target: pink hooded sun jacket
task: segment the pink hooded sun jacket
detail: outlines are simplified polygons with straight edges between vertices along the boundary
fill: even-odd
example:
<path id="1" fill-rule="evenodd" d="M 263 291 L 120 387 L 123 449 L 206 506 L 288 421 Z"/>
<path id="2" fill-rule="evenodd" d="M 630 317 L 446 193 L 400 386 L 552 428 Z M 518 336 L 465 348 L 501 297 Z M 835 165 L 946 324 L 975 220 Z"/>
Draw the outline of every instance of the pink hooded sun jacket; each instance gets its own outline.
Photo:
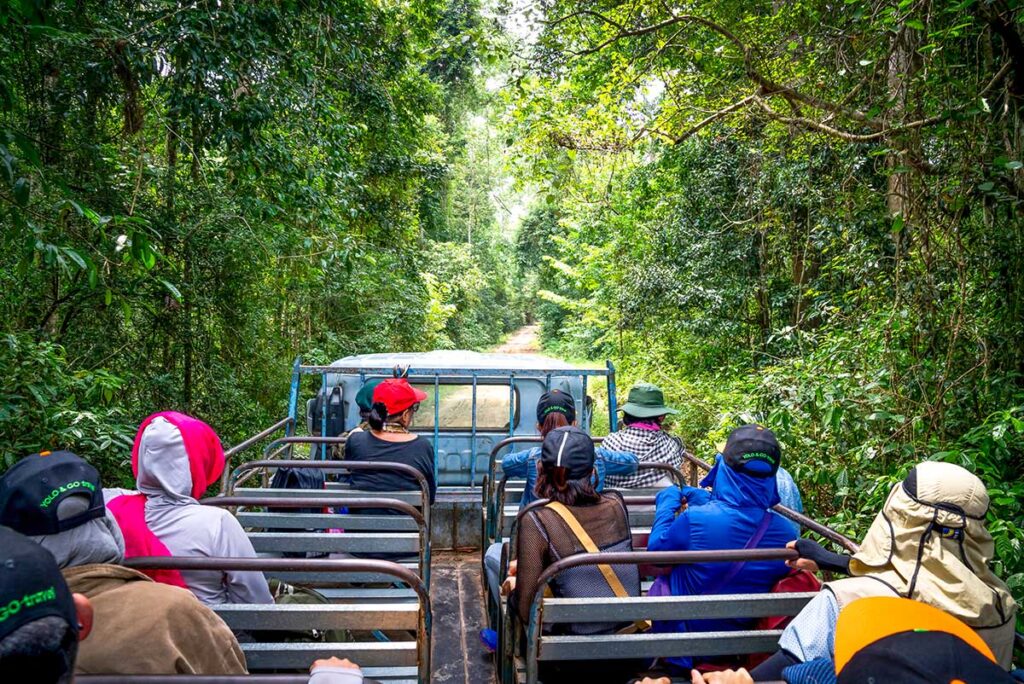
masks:
<path id="1" fill-rule="evenodd" d="M 206 423 L 181 413 L 163 412 L 149 416 L 140 427 L 133 446 L 132 465 L 139 493 L 108 493 L 107 506 L 118 522 L 125 540 L 125 557 L 148 556 L 255 557 L 254 549 L 237 520 L 227 510 L 199 504 L 198 499 L 221 474 L 225 466 L 224 453 L 216 433 Z M 273 603 L 272 597 L 261 572 L 154 571 L 149 573 L 155 580 L 189 589 L 207 605 L 227 603 Z"/>

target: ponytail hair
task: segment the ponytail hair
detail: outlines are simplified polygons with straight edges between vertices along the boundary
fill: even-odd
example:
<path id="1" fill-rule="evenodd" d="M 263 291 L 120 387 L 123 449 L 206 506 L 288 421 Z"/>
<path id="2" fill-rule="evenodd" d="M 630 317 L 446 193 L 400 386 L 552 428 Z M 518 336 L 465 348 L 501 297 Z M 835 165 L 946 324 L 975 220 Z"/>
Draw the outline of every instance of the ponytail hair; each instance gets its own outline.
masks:
<path id="1" fill-rule="evenodd" d="M 367 415 L 366 419 L 371 429 L 378 431 L 382 430 L 388 418 L 388 413 L 386 405 L 382 402 L 374 402 L 370 410 Z"/>
<path id="2" fill-rule="evenodd" d="M 568 468 L 554 466 L 546 467 L 538 463 L 537 479 L 534 491 L 537 498 L 560 502 L 564 505 L 570 506 L 595 504 L 601 501 L 602 495 L 596 491 L 595 487 L 590 474 L 580 479 L 568 479 Z"/>
<path id="3" fill-rule="evenodd" d="M 545 416 L 543 423 L 540 425 L 540 434 L 542 438 L 547 436 L 551 432 L 557 428 L 569 426 L 570 424 L 566 415 L 559 411 L 552 411 Z"/>

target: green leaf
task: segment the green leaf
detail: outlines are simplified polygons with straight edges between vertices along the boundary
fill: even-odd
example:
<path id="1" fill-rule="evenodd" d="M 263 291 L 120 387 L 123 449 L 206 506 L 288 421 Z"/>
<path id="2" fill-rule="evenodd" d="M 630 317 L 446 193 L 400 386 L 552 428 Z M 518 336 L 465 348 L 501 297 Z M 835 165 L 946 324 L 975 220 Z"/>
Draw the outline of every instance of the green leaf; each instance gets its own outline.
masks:
<path id="1" fill-rule="evenodd" d="M 182 302 L 183 298 L 182 294 L 177 287 L 167 280 L 161 278 L 160 281 L 164 286 L 178 302 Z"/>
<path id="2" fill-rule="evenodd" d="M 907 27 L 922 31 L 926 30 L 923 22 L 917 19 L 911 19 L 904 22 Z"/>
<path id="3" fill-rule="evenodd" d="M 986 192 L 990 191 L 994 189 L 994 183 L 990 181 L 981 183 L 977 186 L 980 191 Z"/>
<path id="4" fill-rule="evenodd" d="M 26 207 L 28 204 L 30 193 L 30 185 L 27 179 L 23 177 L 17 179 L 14 183 L 13 188 L 13 192 L 16 203 L 21 207 Z"/>

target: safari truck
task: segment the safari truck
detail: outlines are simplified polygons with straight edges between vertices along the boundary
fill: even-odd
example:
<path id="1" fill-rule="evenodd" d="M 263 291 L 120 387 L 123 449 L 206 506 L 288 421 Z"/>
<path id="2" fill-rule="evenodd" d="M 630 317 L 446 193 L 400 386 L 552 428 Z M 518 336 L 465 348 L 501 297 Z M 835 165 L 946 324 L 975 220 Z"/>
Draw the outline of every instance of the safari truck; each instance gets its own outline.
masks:
<path id="1" fill-rule="evenodd" d="M 367 676 L 388 683 L 448 681 L 454 671 L 465 673 L 465 681 L 538 682 L 538 663 L 550 660 L 626 659 L 692 655 L 731 655 L 772 652 L 777 646 L 780 630 L 764 628 L 725 634 L 624 634 L 564 635 L 550 629 L 564 622 L 606 622 L 611 614 L 626 622 L 716 616 L 735 618 L 795 615 L 813 593 L 679 597 L 567 599 L 545 596 L 544 588 L 561 570 L 582 565 L 637 564 L 645 592 L 654 576 L 649 571 L 654 565 L 794 558 L 791 549 L 646 552 L 656 491 L 624 490 L 633 539 L 633 552 L 578 554 L 561 560 L 543 573 L 526 622 L 493 602 L 466 567 L 479 567 L 486 545 L 500 543 L 504 569 L 515 547 L 518 495 L 524 484 L 500 471 L 502 453 L 539 444 L 535 413 L 539 398 L 548 388 L 559 388 L 575 397 L 580 426 L 589 433 L 596 405 L 588 398 L 596 383 L 607 383 L 609 430 L 617 430 L 615 367 L 581 368 L 541 357 L 452 351 L 350 356 L 325 366 L 294 363 L 286 417 L 225 452 L 231 467 L 225 471 L 220 494 L 201 503 L 232 508 L 260 557 L 241 559 L 147 558 L 130 561 L 137 568 L 260 570 L 270 578 L 315 587 L 329 603 L 317 606 L 221 606 L 217 611 L 236 629 L 346 629 L 354 636 L 342 652 L 363 666 Z M 433 443 L 438 493 L 432 505 L 425 476 L 407 464 L 331 459 L 332 451 L 360 421 L 355 395 L 369 378 L 405 377 L 426 394 L 411 428 Z M 243 644 L 249 672 L 307 668 L 312 659 L 337 653 L 337 644 L 283 642 Z M 419 490 L 359 492 L 340 475 L 361 470 L 391 470 L 417 479 Z M 271 475 L 284 469 L 320 469 L 330 477 L 318 489 L 268 487 Z M 850 553 L 858 547 L 843 535 L 779 504 L 774 510 Z M 486 623 L 497 629 L 495 660 L 470 657 L 467 649 L 478 640 L 473 631 Z M 640 467 L 663 469 L 680 485 L 712 465 L 686 452 L 690 475 L 664 464 L 648 463 Z M 470 553 L 450 553 L 432 563 L 432 549 L 453 549 Z"/>
<path id="2" fill-rule="evenodd" d="M 293 369 L 289 407 L 289 435 L 293 434 L 300 405 L 303 377 L 311 375 L 320 380 L 315 395 L 304 402 L 306 433 L 336 439 L 361 423 L 355 396 L 369 379 L 403 376 L 428 395 L 415 416 L 412 430 L 431 440 L 435 454 L 435 478 L 439 488 L 433 512 L 433 541 L 437 548 L 480 547 L 480 488 L 487 476 L 489 459 L 496 446 L 513 438 L 538 438 L 534 409 L 542 393 L 554 387 L 571 394 L 580 408 L 579 425 L 589 432 L 595 406 L 588 394 L 594 382 L 607 383 L 609 425 L 616 426 L 615 369 L 609 361 L 604 368 L 578 368 L 560 361 L 531 355 L 492 354 L 466 351 L 434 351 L 422 353 L 367 354 L 345 357 L 325 366 L 306 366 L 297 359 Z M 311 459 L 326 460 L 331 450 L 327 442 L 310 444 Z"/>

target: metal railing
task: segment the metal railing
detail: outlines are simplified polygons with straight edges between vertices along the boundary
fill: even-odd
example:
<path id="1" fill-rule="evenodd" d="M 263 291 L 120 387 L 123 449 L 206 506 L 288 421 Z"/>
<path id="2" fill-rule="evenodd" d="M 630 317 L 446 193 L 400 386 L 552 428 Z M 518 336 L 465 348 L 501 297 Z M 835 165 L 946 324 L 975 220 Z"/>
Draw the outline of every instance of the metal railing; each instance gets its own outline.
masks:
<path id="1" fill-rule="evenodd" d="M 484 540 L 495 540 L 499 538 L 503 519 L 504 497 L 504 487 L 508 478 L 503 477 L 496 485 L 492 485 L 495 471 L 497 454 L 506 446 L 519 443 L 542 443 L 540 436 L 520 436 L 506 439 L 496 444 L 490 453 L 488 476 L 483 487 Z M 771 508 L 781 515 L 835 543 L 850 553 L 856 553 L 859 548 L 856 543 L 835 530 L 781 504 L 777 504 Z M 705 471 L 710 471 L 713 465 L 684 450 L 683 455 L 685 460 L 692 465 Z M 654 499 L 624 496 L 627 505 L 654 505 Z M 594 443 L 599 444 L 604 437 L 594 437 Z M 622 490 L 625 494 L 629 490 Z"/>
<path id="2" fill-rule="evenodd" d="M 293 460 L 260 460 L 244 463 L 233 470 L 227 496 L 233 496 L 235 489 L 235 483 L 248 472 L 256 471 L 262 468 L 293 468 L 304 469 L 319 468 L 329 470 L 364 471 L 383 471 L 398 472 L 413 478 L 419 485 L 421 496 L 422 523 L 426 531 L 422 556 L 422 570 L 425 583 L 429 586 L 431 571 L 431 558 L 432 554 L 430 537 L 431 513 L 430 490 L 426 477 L 417 469 L 407 464 L 392 462 L 326 461 Z M 333 500 L 327 506 L 348 505 L 343 494 L 339 493 L 332 497 L 328 490 L 324 490 L 324 497 L 305 499 L 307 506 L 314 506 L 308 501 L 315 500 Z M 297 438 L 291 437 L 276 441 L 292 444 L 312 439 L 332 439 L 330 438 Z M 355 497 L 361 499 L 374 500 L 370 497 Z M 274 497 L 275 501 L 284 500 Z M 246 499 L 250 497 L 232 497 Z M 389 501 L 384 498 L 378 501 Z"/>
<path id="3" fill-rule="evenodd" d="M 226 489 L 230 472 L 230 466 L 232 458 L 241 453 L 248 450 L 253 446 L 281 429 L 290 430 L 293 422 L 292 417 L 286 417 L 262 431 L 225 451 L 225 467 L 220 479 L 220 491 L 223 493 Z"/>
<path id="4" fill-rule="evenodd" d="M 313 498 L 287 497 L 233 496 L 221 496 L 202 499 L 200 504 L 227 508 L 260 506 L 266 506 L 278 508 L 316 508 L 341 506 L 355 510 L 378 509 L 394 510 L 413 519 L 416 523 L 421 552 L 417 554 L 418 558 L 419 574 L 429 589 L 431 571 L 430 532 L 426 519 L 420 511 L 409 503 L 389 498 L 349 498 L 325 496 Z"/>
<path id="5" fill-rule="evenodd" d="M 431 667 L 430 659 L 431 654 L 432 614 L 429 591 L 425 583 L 415 572 L 398 564 L 387 561 L 356 559 L 291 559 L 257 558 L 180 557 L 136 557 L 124 560 L 124 565 L 140 571 L 161 569 L 185 571 L 205 570 L 215 571 L 292 572 L 319 573 L 374 573 L 391 576 L 410 587 L 417 595 L 419 604 L 416 639 L 418 677 L 420 684 L 426 684 L 430 681 Z M 338 653 L 344 653 L 344 644 L 337 644 Z M 251 680 L 245 678 L 245 684 L 252 684 Z"/>
<path id="6" fill-rule="evenodd" d="M 773 560 L 786 561 L 798 558 L 797 551 L 789 549 L 751 549 L 745 550 L 683 551 L 659 552 L 609 552 L 576 554 L 562 559 L 545 568 L 538 579 L 530 607 L 529 621 L 526 632 L 526 684 L 535 684 L 538 680 L 538 657 L 540 648 L 542 611 L 545 590 L 552 579 L 560 573 L 571 568 L 589 565 L 677 565 L 720 562 L 764 561 Z M 511 638 L 515 632 L 512 628 L 515 610 L 507 610 L 503 640 Z M 507 659 L 515 650 L 508 650 L 503 654 Z M 511 642 L 504 645 L 507 650 L 513 648 Z M 592 599 L 597 603 L 603 599 Z"/>

